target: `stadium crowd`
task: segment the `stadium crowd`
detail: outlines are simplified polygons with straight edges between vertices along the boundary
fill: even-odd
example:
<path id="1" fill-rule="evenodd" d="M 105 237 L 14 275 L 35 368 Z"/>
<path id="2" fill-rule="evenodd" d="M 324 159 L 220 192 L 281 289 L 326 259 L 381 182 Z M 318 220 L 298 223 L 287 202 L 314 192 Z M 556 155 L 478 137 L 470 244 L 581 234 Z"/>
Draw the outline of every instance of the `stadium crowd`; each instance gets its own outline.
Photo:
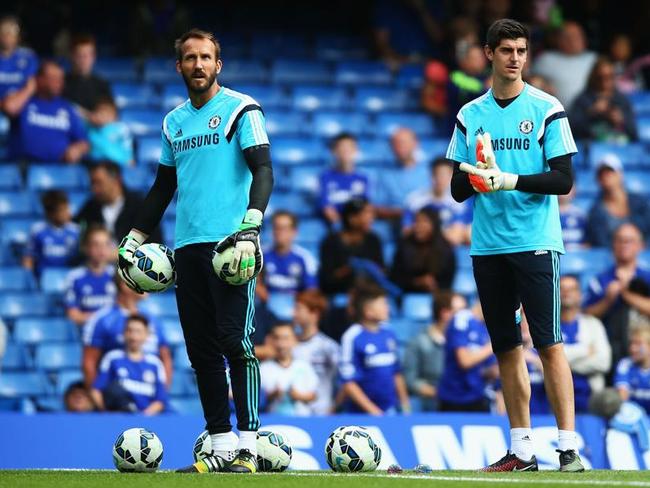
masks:
<path id="1" fill-rule="evenodd" d="M 449 192 L 453 163 L 443 157 L 458 109 L 491 86 L 480 39 L 491 20 L 517 13 L 510 1 L 467 1 L 443 14 L 433 1 L 377 1 L 370 43 L 361 49 L 362 58 L 374 54 L 388 87 L 368 102 L 372 118 L 357 111 L 330 117 L 324 130 L 316 129 L 318 116 L 330 116 L 341 87 L 335 84 L 332 93 L 313 91 L 309 120 L 268 110 L 267 125 L 274 151 L 274 135 L 287 144 L 306 134 L 301 127 L 284 127 L 310 120 L 329 150 L 318 164 L 286 154 L 285 145 L 273 152 L 278 182 L 264 226 L 265 265 L 257 285 L 256 353 L 262 364 L 261 390 L 263 411 L 292 415 L 328 414 L 345 411 L 382 415 L 420 411 L 504 411 L 497 367 L 476 295 L 467 247 L 471 238 L 472 202 L 456 203 Z M 151 415 L 167 411 L 200 412 L 172 293 L 143 297 L 115 277 L 116 242 L 129 231 L 153 175 L 150 162 L 140 157 L 145 140 L 139 120 L 121 120 L 132 102 L 143 108 L 148 92 L 133 92 L 99 74 L 95 37 L 68 32 L 66 58 L 43 57 L 21 44 L 21 24 L 16 16 L 0 18 L 0 109 L 6 122 L 0 172 L 0 212 L 3 216 L 0 263 L 0 409 L 141 412 Z M 562 335 L 574 377 L 577 412 L 587 412 L 591 396 L 613 385 L 622 400 L 633 399 L 650 411 L 650 269 L 645 244 L 650 235 L 650 163 L 643 145 L 650 144 L 650 85 L 644 75 L 647 58 L 635 59 L 634 36 L 610 31 L 611 42 L 590 50 L 597 31 L 563 18 L 560 2 L 542 2 L 527 19 L 534 33 L 526 81 L 558 97 L 566 109 L 581 152 L 573 158 L 577 184 L 569 195 L 559 197 L 566 254 L 560 286 Z M 533 393 L 532 413 L 548 413 L 541 362 L 527 332 L 525 310 L 519 311 Z M 405 81 L 393 95 L 406 94 L 399 116 L 371 139 L 365 124 L 391 112 L 393 79 Z M 141 45 L 143 55 L 170 53 L 174 31 L 187 20 L 180 9 L 168 25 L 169 46 Z M 150 241 L 173 244 L 174 203 Z M 262 103 L 282 83 L 258 78 Z M 363 84 L 374 72 L 362 72 L 347 88 Z M 19 393 L 26 379 L 43 383 Z M 226 81 L 229 45 L 223 42 Z M 357 102 L 346 94 L 339 106 Z M 166 61 L 167 81 L 175 75 Z"/>

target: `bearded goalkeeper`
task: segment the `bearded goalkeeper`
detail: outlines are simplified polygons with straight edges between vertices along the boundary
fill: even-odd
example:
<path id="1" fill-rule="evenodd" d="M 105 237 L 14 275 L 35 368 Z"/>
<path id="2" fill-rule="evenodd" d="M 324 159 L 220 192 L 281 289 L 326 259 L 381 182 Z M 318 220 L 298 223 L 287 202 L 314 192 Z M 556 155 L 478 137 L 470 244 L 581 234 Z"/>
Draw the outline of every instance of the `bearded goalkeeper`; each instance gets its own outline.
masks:
<path id="1" fill-rule="evenodd" d="M 119 245 L 119 265 L 122 270 L 132 264 L 134 252 L 159 222 L 174 193 L 178 189 L 175 242 L 177 304 L 189 357 L 196 376 L 207 429 L 211 436 L 213 455 L 179 472 L 206 472 L 225 471 L 253 474 L 256 470 L 256 432 L 258 428 L 259 365 L 253 350 L 255 276 L 263 265 L 258 236 L 273 184 L 269 143 L 260 106 L 250 97 L 219 85 L 216 78 L 222 67 L 219 44 L 211 33 L 193 29 L 176 40 L 176 67 L 187 87 L 189 99 L 168 113 L 162 123 L 162 153 L 155 181 L 143 205 L 134 227 Z M 228 268 L 251 281 L 240 286 L 228 285 L 216 276 L 211 263 L 212 254 L 217 242 L 223 248 L 231 245 L 236 248 Z M 226 367 L 227 360 L 236 411 L 239 445 L 232 443 Z"/>
<path id="2" fill-rule="evenodd" d="M 534 454 L 529 405 L 531 389 L 522 347 L 522 334 L 516 319 L 516 312 L 522 304 L 527 317 L 534 344 L 543 363 L 545 387 L 557 421 L 560 471 L 584 471 L 576 440 L 572 375 L 563 349 L 560 325 L 559 280 L 560 276 L 559 257 L 564 251 L 562 240 L 557 195 L 569 193 L 573 182 L 571 156 L 577 152 L 564 109 L 557 99 L 525 83 L 522 79 L 522 70 L 527 60 L 529 33 L 523 25 L 513 20 L 504 19 L 495 22 L 488 30 L 484 51 L 493 68 L 493 86 L 487 93 L 467 104 L 459 112 L 446 157 L 456 162 L 452 182 L 452 196 L 460 203 L 475 194 L 471 247 L 474 277 L 493 348 L 499 363 L 503 393 L 511 429 L 511 449 L 502 459 L 487 467 L 485 471 L 537 471 L 538 465 Z"/>

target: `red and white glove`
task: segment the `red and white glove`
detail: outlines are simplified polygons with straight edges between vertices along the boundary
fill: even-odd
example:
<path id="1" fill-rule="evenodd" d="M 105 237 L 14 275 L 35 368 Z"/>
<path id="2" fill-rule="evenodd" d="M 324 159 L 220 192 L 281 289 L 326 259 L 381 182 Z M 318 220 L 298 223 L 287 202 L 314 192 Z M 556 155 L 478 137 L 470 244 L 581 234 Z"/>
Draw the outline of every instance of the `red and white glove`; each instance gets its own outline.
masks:
<path id="1" fill-rule="evenodd" d="M 480 193 L 492 192 L 500 190 L 514 190 L 516 186 L 518 178 L 516 174 L 502 172 L 497 165 L 491 142 L 491 138 L 489 133 L 485 133 L 477 135 L 476 152 L 476 158 L 477 162 L 475 166 L 467 163 L 461 163 L 459 169 L 469 174 L 469 179 L 474 190 Z"/>

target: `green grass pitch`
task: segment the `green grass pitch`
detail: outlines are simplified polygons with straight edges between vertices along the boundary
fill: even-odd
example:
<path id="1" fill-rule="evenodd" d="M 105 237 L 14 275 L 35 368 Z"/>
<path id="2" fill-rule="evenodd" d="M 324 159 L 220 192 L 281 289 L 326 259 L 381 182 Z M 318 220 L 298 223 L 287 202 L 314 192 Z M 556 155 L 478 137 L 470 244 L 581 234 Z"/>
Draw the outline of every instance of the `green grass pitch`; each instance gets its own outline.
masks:
<path id="1" fill-rule="evenodd" d="M 22 471 L 0 471 L 0 488 L 38 488 L 42 487 L 79 488 L 101 488 L 105 487 L 132 488 L 141 488 L 148 485 L 157 488 L 213 488 L 223 482 L 229 488 L 454 488 L 502 486 L 510 486 L 519 488 L 584 487 L 650 487 L 650 471 L 614 471 L 596 470 L 583 473 L 569 474 L 554 472 L 522 473 L 499 473 L 483 474 L 470 471 L 435 471 L 430 474 L 419 474 L 407 471 L 399 475 L 389 475 L 384 472 L 361 474 L 337 474 L 329 472 L 290 472 L 279 474 L 234 475 L 226 474 L 183 475 L 165 471 L 153 474 L 124 474 L 108 471 L 86 471 L 26 470 Z"/>

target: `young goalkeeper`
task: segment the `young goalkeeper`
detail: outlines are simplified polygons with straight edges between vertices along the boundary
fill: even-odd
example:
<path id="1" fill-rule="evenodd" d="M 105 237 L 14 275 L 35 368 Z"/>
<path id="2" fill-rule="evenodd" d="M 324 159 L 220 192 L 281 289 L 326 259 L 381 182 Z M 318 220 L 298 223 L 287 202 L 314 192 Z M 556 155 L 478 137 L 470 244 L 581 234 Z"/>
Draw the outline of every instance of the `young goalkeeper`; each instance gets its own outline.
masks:
<path id="1" fill-rule="evenodd" d="M 222 66 L 219 44 L 211 33 L 195 29 L 181 36 L 176 42 L 176 69 L 183 77 L 190 98 L 165 115 L 162 124 L 162 153 L 156 179 L 144 202 L 134 227 L 119 245 L 119 265 L 121 270 L 131 265 L 135 251 L 157 225 L 177 188 L 178 196 L 175 238 L 176 294 L 179 314 L 192 367 L 195 371 L 207 429 L 211 435 L 214 455 L 185 468 L 181 472 L 204 472 L 225 471 L 253 474 L 256 470 L 256 432 L 258 428 L 259 364 L 253 349 L 255 276 L 262 266 L 259 233 L 273 183 L 269 143 L 260 106 L 251 97 L 218 85 L 217 78 Z M 219 279 L 213 270 L 211 259 L 217 242 L 219 251 L 232 245 L 236 248 L 228 268 L 252 280 L 242 286 L 232 286 Z M 236 447 L 232 442 L 225 358 L 228 362 L 239 433 L 239 443 Z"/>
<path id="2" fill-rule="evenodd" d="M 523 304 L 530 326 L 530 332 L 543 364 L 546 390 L 556 418 L 559 434 L 560 471 L 584 471 L 577 447 L 572 376 L 563 348 L 560 327 L 559 278 L 559 254 L 564 252 L 559 215 L 557 195 L 569 193 L 573 182 L 571 156 L 577 152 L 565 111 L 557 99 L 523 82 L 522 73 L 528 54 L 528 29 L 510 18 L 493 22 L 488 31 L 485 53 L 492 65 L 493 85 L 489 91 L 460 109 L 446 157 L 456 162 L 452 182 L 452 196 L 461 202 L 475 194 L 471 247 L 474 274 L 485 319 L 500 368 L 503 393 L 511 429 L 511 450 L 500 460 L 484 469 L 488 471 L 538 470 L 534 454 L 529 408 L 531 389 L 525 361 L 520 327 L 516 324 L 515 311 Z"/>

